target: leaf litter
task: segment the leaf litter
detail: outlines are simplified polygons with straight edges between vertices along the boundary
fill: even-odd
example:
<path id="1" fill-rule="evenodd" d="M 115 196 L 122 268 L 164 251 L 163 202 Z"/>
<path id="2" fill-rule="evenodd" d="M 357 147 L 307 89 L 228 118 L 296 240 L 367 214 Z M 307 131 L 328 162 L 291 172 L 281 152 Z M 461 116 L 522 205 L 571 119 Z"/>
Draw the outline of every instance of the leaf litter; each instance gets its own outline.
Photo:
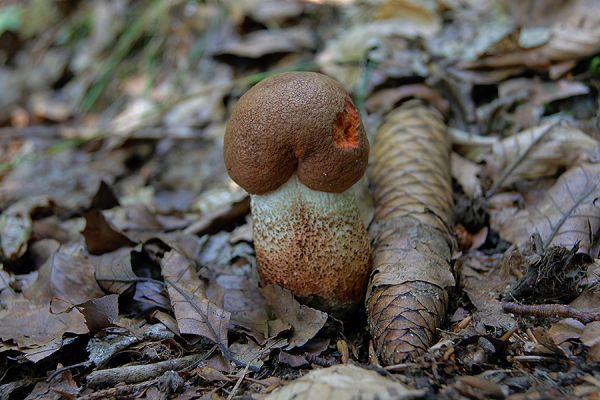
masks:
<path id="1" fill-rule="evenodd" d="M 360 398 L 593 398 L 600 387 L 599 273 L 598 146 L 598 82 L 599 76 L 598 3 L 588 0 L 553 1 L 551 6 L 533 1 L 422 1 L 407 0 L 345 1 L 254 1 L 202 3 L 179 1 L 155 3 L 116 2 L 63 4 L 39 1 L 0 5 L 0 247 L 2 254 L 0 269 L 0 392 L 3 398 L 236 398 L 346 398 L 358 392 Z M 351 93 L 371 137 L 395 108 L 413 97 L 429 103 L 443 114 L 452 146 L 452 186 L 456 220 L 438 229 L 456 233 L 461 249 L 450 256 L 456 285 L 449 292 L 449 305 L 422 356 L 382 368 L 363 313 L 343 322 L 302 304 L 283 288 L 261 285 L 256 270 L 248 196 L 228 178 L 221 158 L 224 124 L 233 104 L 251 85 L 276 72 L 307 69 L 323 72 L 339 80 Z M 364 191 L 365 209 L 372 208 L 369 193 Z"/>

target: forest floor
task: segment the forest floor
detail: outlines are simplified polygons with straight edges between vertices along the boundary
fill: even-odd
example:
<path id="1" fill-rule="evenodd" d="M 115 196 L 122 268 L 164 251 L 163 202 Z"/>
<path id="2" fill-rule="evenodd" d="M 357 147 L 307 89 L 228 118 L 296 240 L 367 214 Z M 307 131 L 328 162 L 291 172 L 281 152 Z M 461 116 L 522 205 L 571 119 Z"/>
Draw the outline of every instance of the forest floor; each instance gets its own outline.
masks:
<path id="1" fill-rule="evenodd" d="M 524 399 L 600 398 L 600 263 L 598 259 L 600 223 L 600 2 L 592 0 L 364 0 L 271 0 L 61 1 L 0 1 L 0 399 L 146 398 L 150 399 L 291 398 L 344 399 L 355 393 L 359 398 Z M 396 365 L 381 364 L 370 337 L 364 310 L 346 322 L 298 303 L 290 293 L 277 287 L 260 288 L 256 267 L 248 194 L 229 179 L 222 160 L 224 126 L 237 100 L 252 85 L 281 71 L 318 71 L 337 79 L 351 94 L 371 140 L 389 111 L 410 99 L 419 98 L 443 114 L 452 146 L 451 163 L 457 248 L 451 262 L 457 287 L 449 288 L 450 302 L 445 320 L 434 343 L 418 358 Z M 361 366 L 350 380 L 338 369 L 338 384 L 331 386 L 330 367 L 340 364 Z M 303 376 L 305 387 L 281 391 Z"/>

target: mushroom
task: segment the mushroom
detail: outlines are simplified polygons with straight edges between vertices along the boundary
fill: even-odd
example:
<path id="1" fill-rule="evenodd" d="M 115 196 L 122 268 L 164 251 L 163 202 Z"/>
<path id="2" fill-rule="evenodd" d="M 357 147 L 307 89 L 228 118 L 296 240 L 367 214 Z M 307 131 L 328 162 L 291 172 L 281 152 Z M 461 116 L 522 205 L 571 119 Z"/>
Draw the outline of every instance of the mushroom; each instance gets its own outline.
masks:
<path id="1" fill-rule="evenodd" d="M 259 274 L 263 284 L 276 284 L 289 290 L 305 304 L 342 316 L 362 302 L 370 267 L 370 243 L 355 200 L 354 185 L 363 176 L 368 162 L 369 144 L 357 110 L 349 96 L 338 82 L 322 74 L 310 72 L 290 72 L 276 75 L 257 84 L 239 99 L 227 124 L 224 142 L 224 160 L 230 177 L 251 195 L 251 208 L 253 219 L 253 233 Z"/>

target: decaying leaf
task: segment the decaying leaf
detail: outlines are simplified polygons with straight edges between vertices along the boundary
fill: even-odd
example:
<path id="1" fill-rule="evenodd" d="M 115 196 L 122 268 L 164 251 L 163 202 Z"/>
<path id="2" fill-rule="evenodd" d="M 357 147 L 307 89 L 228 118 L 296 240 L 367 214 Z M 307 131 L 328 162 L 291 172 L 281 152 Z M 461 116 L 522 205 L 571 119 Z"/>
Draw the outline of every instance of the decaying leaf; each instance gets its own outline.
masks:
<path id="1" fill-rule="evenodd" d="M 36 211 L 47 210 L 53 207 L 53 202 L 46 196 L 32 197 L 18 202 L 12 205 L 4 211 L 0 217 L 0 239 L 3 256 L 10 260 L 15 260 L 21 257 L 27 249 L 27 245 L 31 235 L 33 225 L 32 216 Z"/>
<path id="2" fill-rule="evenodd" d="M 104 296 L 104 293 L 96 281 L 95 276 L 95 268 L 84 255 L 81 246 L 78 244 L 60 247 L 52 256 L 49 261 L 50 272 L 49 276 L 50 290 L 53 300 L 51 307 L 52 311 L 57 313 L 57 307 L 63 307 L 67 308 L 84 303 L 90 300 Z"/>
<path id="3" fill-rule="evenodd" d="M 600 20 L 598 14 L 593 11 L 594 4 L 593 0 L 579 0 L 576 8 L 563 18 L 557 18 L 549 29 L 549 36 L 547 42 L 541 46 L 531 49 L 490 56 L 473 62 L 464 64 L 465 67 L 474 68 L 486 67 L 491 68 L 497 68 L 517 66 L 522 66 L 537 68 L 545 68 L 554 62 L 578 60 L 596 54 L 600 49 Z"/>
<path id="4" fill-rule="evenodd" d="M 353 90 L 359 82 L 362 71 L 362 65 L 367 58 L 382 58 L 383 65 L 394 58 L 393 66 L 388 69 L 411 71 L 407 75 L 415 74 L 422 75 L 426 74 L 425 58 L 423 54 L 415 52 L 408 57 L 403 57 L 408 50 L 401 39 L 431 36 L 440 29 L 440 20 L 438 15 L 420 2 L 403 0 L 389 0 L 383 2 L 378 7 L 370 7 L 365 10 L 358 9 L 356 19 L 361 20 L 373 13 L 377 15 L 378 19 L 365 21 L 361 23 L 354 22 L 351 28 L 340 31 L 335 39 L 328 41 L 326 47 L 319 56 L 317 60 L 323 72 L 336 78 L 348 89 Z M 386 54 L 378 57 L 377 53 Z M 395 74 L 390 71 L 390 75 Z"/>
<path id="5" fill-rule="evenodd" d="M 529 180 L 553 176 L 561 169 L 568 168 L 580 161 L 586 153 L 598 146 L 598 142 L 578 129 L 565 123 L 549 122 L 537 127 L 531 128 L 501 141 L 493 146 L 492 152 L 488 158 L 488 173 L 494 177 L 494 183 L 488 192 L 488 196 L 503 188 L 522 180 Z"/>
<path id="6" fill-rule="evenodd" d="M 26 358 L 34 362 L 41 360 L 61 349 L 63 341 L 63 334 L 67 333 L 84 334 L 88 332 L 83 315 L 75 308 L 63 313 L 52 313 L 47 301 L 35 302 L 15 294 L 3 303 L 6 308 L 0 311 L 0 338 L 3 342 L 12 341 L 18 346 L 14 349 L 24 353 Z"/>
<path id="7" fill-rule="evenodd" d="M 301 304 L 295 300 L 291 292 L 276 285 L 267 285 L 262 290 L 263 295 L 272 309 L 277 318 L 290 324 L 293 329 L 292 335 L 289 340 L 289 344 L 286 348 L 287 350 L 304 345 L 309 340 L 315 336 L 324 325 L 328 317 L 326 313 Z"/>
<path id="8" fill-rule="evenodd" d="M 180 333 L 184 334 L 197 335 L 207 338 L 218 344 L 227 347 L 227 334 L 229 326 L 230 314 L 209 301 L 205 294 L 205 284 L 197 275 L 194 264 L 177 251 L 171 250 L 165 254 L 161 261 L 162 272 L 178 324 Z"/>
<path id="9" fill-rule="evenodd" d="M 437 329 L 444 320 L 448 299 L 447 289 L 455 285 L 450 265 L 454 240 L 448 226 L 452 225 L 453 209 L 450 168 L 450 142 L 440 114 L 416 102 L 409 102 L 389 114 L 385 122 L 378 130 L 373 151 L 373 162 L 370 172 L 376 207 L 374 220 L 368 231 L 374 244 L 373 257 L 374 264 L 366 300 L 368 321 L 378 355 L 385 364 L 399 363 L 423 353 L 433 342 Z"/>
<path id="10" fill-rule="evenodd" d="M 90 262 L 95 268 L 95 277 L 99 284 L 106 292 L 119 294 L 123 293 L 133 285 L 138 278 L 134 273 L 131 264 L 131 248 L 122 248 L 112 252 L 103 254 L 99 256 L 89 256 Z"/>
<path id="11" fill-rule="evenodd" d="M 526 100 L 518 106 L 512 119 L 518 129 L 531 126 L 537 122 L 543 114 L 544 110 L 544 105 L 553 101 L 589 93 L 589 87 L 580 82 L 572 81 L 564 79 L 554 82 L 545 82 L 538 79 L 517 78 L 503 82 L 498 85 L 499 99 L 516 98 Z"/>
<path id="12" fill-rule="evenodd" d="M 560 345 L 567 340 L 576 339 L 580 338 L 585 326 L 582 322 L 571 318 L 567 318 L 559 321 L 553 324 L 548 331 L 548 333 L 556 345 Z"/>
<path id="13" fill-rule="evenodd" d="M 422 390 L 409 389 L 402 384 L 380 375 L 376 372 L 352 365 L 338 365 L 313 371 L 266 396 L 266 400 L 302 400 L 317 399 L 330 400 L 355 399 L 359 400 L 410 399 L 421 398 L 426 392 Z"/>
<path id="14" fill-rule="evenodd" d="M 451 60 L 475 60 L 480 56 L 488 52 L 505 37 L 514 31 L 516 23 L 504 8 L 501 2 L 485 0 L 487 1 L 472 2 L 470 7 L 455 7 L 454 14 L 454 23 L 444 25 L 443 29 L 436 35 L 427 39 L 426 44 L 429 54 Z"/>
<path id="15" fill-rule="evenodd" d="M 224 274 L 219 276 L 215 279 L 217 288 L 216 290 L 206 290 L 210 300 L 218 304 L 222 302 L 224 310 L 231 313 L 231 322 L 232 324 L 246 329 L 253 338 L 260 343 L 264 341 L 269 335 L 268 324 L 269 318 L 267 305 L 259 290 L 258 283 L 258 279 L 253 279 L 249 276 L 228 274 Z M 218 296 L 223 298 L 218 302 L 213 299 Z M 211 289 L 214 285 L 208 287 Z M 213 293 L 217 291 L 221 293 Z"/>
<path id="16" fill-rule="evenodd" d="M 93 333 L 97 332 L 102 329 L 112 325 L 118 320 L 118 295 L 114 294 L 109 295 L 89 300 L 82 304 L 81 303 L 80 312 L 84 315 L 88 329 Z"/>
<path id="17" fill-rule="evenodd" d="M 588 349 L 588 358 L 590 362 L 600 362 L 600 321 L 595 321 L 597 322 L 592 322 L 586 325 L 581 335 L 581 340 Z"/>
<path id="18" fill-rule="evenodd" d="M 500 301 L 501 295 L 509 284 L 515 281 L 514 277 L 507 272 L 514 268 L 519 268 L 522 261 L 521 253 L 509 251 L 500 261 L 493 259 L 489 260 L 481 254 L 475 253 L 462 260 L 463 264 L 460 270 L 460 279 L 463 289 L 476 309 L 473 315 L 474 326 L 477 331 L 483 333 L 490 327 L 496 330 L 505 331 L 513 329 L 516 325 L 515 319 L 510 315 L 504 312 Z"/>
<path id="19" fill-rule="evenodd" d="M 466 195 L 472 198 L 474 198 L 482 195 L 482 190 L 479 178 L 478 176 L 481 171 L 481 166 L 470 161 L 453 152 L 451 156 L 451 169 L 453 178 L 458 181 Z"/>
<path id="20" fill-rule="evenodd" d="M 530 234 L 537 233 L 541 236 L 544 247 L 555 246 L 563 246 L 571 249 L 578 242 L 580 252 L 588 253 L 597 240 L 597 233 L 600 226 L 600 206 L 597 201 L 600 196 L 600 164 L 583 164 L 574 167 L 562 175 L 555 184 L 546 194 L 544 198 L 529 214 Z"/>
<path id="21" fill-rule="evenodd" d="M 122 247 L 131 246 L 136 244 L 122 233 L 117 230 L 104 216 L 101 210 L 94 209 L 85 214 L 86 224 L 84 231 L 82 233 L 85 239 L 86 246 L 90 254 L 97 255 L 114 251 Z"/>
<path id="22" fill-rule="evenodd" d="M 240 57 L 253 58 L 258 58 L 268 54 L 285 53 L 293 52 L 305 48 L 311 48 L 314 46 L 313 39 L 309 30 L 300 28 L 298 29 L 289 29 L 277 32 L 273 32 L 269 30 L 264 30 L 253 32 L 240 39 L 238 39 L 224 43 L 215 55 L 232 55 Z"/>

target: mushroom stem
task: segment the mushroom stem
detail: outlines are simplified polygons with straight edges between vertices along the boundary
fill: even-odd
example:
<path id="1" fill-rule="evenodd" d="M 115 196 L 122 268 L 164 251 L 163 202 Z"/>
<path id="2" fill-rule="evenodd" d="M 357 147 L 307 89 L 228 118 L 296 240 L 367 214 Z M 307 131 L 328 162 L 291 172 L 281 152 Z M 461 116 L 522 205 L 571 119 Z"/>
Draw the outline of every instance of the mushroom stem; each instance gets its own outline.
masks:
<path id="1" fill-rule="evenodd" d="M 341 193 L 333 193 L 312 190 L 300 182 L 294 174 L 289 180 L 277 189 L 262 195 L 253 194 L 251 198 L 254 238 L 259 273 L 264 284 L 276 284 L 290 290 L 306 304 L 340 314 L 353 308 L 361 302 L 368 278 L 370 257 L 370 243 L 355 200 L 355 192 L 353 187 Z"/>

